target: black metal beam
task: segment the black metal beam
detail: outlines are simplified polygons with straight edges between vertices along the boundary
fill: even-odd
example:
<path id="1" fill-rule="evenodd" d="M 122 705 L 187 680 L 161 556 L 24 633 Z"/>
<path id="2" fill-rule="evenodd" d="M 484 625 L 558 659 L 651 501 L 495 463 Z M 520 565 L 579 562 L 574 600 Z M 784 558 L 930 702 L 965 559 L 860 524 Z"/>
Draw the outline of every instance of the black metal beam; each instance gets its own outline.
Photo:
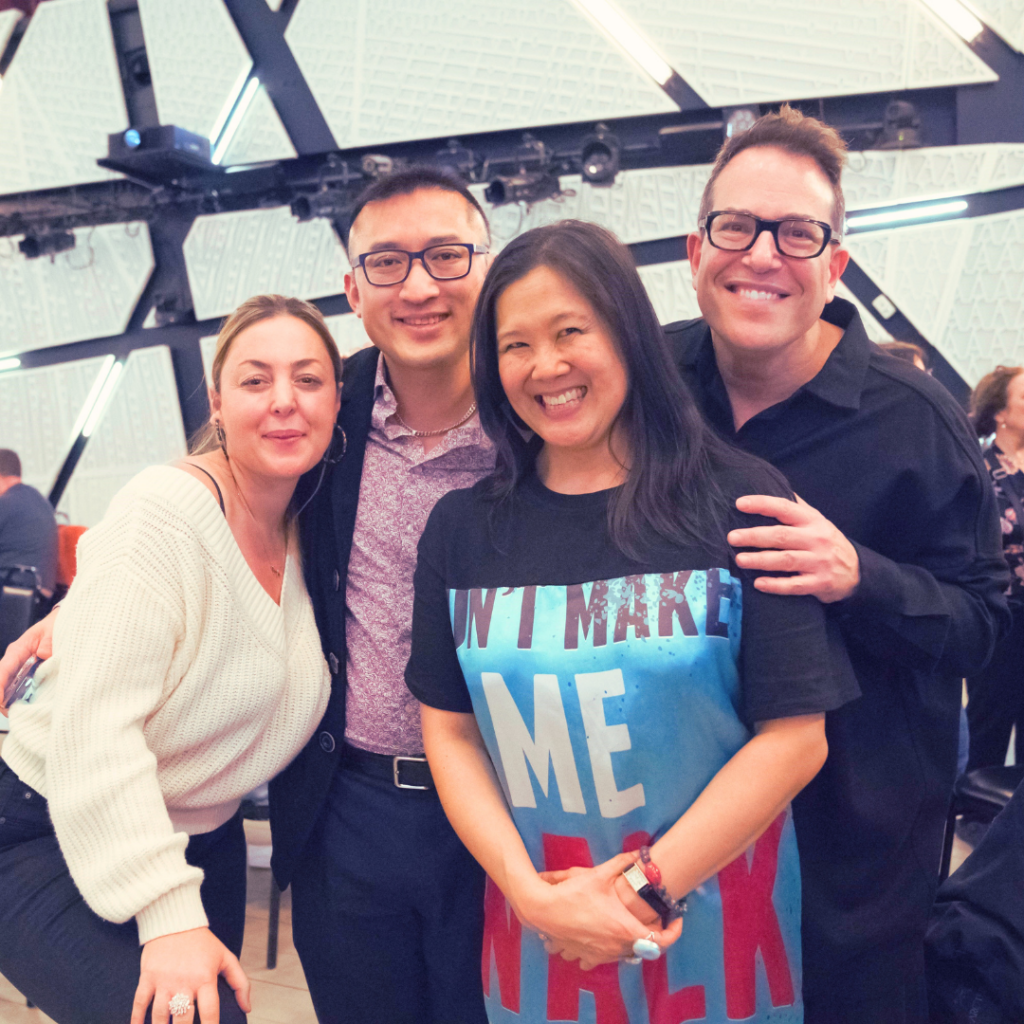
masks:
<path id="1" fill-rule="evenodd" d="M 1024 142 L 1024 56 L 1013 49 L 989 28 L 985 29 L 971 48 L 1000 76 L 996 82 L 960 87 L 957 91 L 956 113 L 957 117 L 957 144 L 1009 142 Z"/>

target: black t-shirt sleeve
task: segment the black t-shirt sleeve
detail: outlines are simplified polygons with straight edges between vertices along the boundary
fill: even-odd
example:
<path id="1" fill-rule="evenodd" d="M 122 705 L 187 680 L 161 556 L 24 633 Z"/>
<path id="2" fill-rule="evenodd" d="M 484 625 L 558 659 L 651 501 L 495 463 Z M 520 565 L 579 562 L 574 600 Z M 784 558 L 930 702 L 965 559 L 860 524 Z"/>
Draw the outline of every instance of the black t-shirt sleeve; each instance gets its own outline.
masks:
<path id="1" fill-rule="evenodd" d="M 748 725 L 771 719 L 831 711 L 861 695 L 842 637 L 819 600 L 811 596 L 782 596 L 762 592 L 753 585 L 756 577 L 786 574 L 742 569 L 732 563 L 731 570 L 742 582 L 741 678 L 743 691 L 742 716 Z M 768 472 L 756 474 L 757 493 L 793 499 L 792 491 L 777 472 L 764 467 Z M 778 520 L 736 512 L 729 529 L 776 525 Z M 750 481 L 736 490 L 736 496 L 753 492 Z"/>
<path id="2" fill-rule="evenodd" d="M 417 566 L 414 575 L 414 600 L 411 655 L 405 672 L 407 686 L 414 696 L 423 703 L 441 710 L 463 713 L 473 713 L 472 703 L 457 655 L 449 611 L 448 588 L 443 569 L 447 561 L 446 508 L 450 501 L 446 495 L 433 510 L 419 542 Z"/>

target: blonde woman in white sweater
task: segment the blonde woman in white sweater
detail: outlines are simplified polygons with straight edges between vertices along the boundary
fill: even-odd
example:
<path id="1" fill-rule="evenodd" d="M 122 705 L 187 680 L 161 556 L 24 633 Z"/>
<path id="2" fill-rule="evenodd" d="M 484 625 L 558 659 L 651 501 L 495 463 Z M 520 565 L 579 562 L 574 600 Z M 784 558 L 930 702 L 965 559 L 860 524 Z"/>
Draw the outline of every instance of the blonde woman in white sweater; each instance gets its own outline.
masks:
<path id="1" fill-rule="evenodd" d="M 330 682 L 303 579 L 292 521 L 299 477 L 311 470 L 314 484 L 343 441 L 332 442 L 340 399 L 341 359 L 318 310 L 301 300 L 262 295 L 246 302 L 223 324 L 214 361 L 209 436 L 197 453 L 178 464 L 145 469 L 115 497 L 103 521 L 84 535 L 78 551 L 78 574 L 55 623 L 52 657 L 38 670 L 39 687 L 30 703 L 14 703 L 0 769 L 0 972 L 59 1024 L 144 1024 L 150 1007 L 152 1024 L 241 1021 L 249 1007 L 249 984 L 238 962 L 245 912 L 245 843 L 238 811 L 241 796 L 281 770 L 307 742 L 326 706 Z"/>

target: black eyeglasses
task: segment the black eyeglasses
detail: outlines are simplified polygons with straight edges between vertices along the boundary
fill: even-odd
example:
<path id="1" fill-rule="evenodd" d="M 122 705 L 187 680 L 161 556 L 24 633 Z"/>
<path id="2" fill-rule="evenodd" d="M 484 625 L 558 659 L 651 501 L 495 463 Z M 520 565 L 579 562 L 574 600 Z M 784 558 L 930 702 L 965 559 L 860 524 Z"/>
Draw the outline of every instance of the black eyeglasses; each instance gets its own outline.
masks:
<path id="1" fill-rule="evenodd" d="M 414 260 L 420 259 L 428 275 L 437 280 L 457 280 L 470 274 L 473 255 L 487 253 L 487 248 L 477 244 L 459 243 L 447 243 L 431 246 L 417 252 L 394 249 L 376 251 L 362 254 L 357 258 L 368 282 L 376 286 L 389 286 L 403 283 L 408 277 Z"/>
<path id="2" fill-rule="evenodd" d="M 712 246 L 727 251 L 745 251 L 751 249 L 762 232 L 767 230 L 772 234 L 777 250 L 783 255 L 798 259 L 810 259 L 819 256 L 831 241 L 839 242 L 839 237 L 834 238 L 830 224 L 808 219 L 765 220 L 746 213 L 724 211 L 714 211 L 705 218 L 704 226 Z"/>

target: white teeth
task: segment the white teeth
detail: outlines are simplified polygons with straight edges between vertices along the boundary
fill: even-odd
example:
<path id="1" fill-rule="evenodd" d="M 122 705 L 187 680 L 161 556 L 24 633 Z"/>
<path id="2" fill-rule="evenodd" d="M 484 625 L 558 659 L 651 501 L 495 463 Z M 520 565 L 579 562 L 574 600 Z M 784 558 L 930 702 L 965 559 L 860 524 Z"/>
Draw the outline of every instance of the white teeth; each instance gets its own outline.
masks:
<path id="1" fill-rule="evenodd" d="M 737 288 L 735 293 L 745 298 L 760 301 L 779 300 L 782 296 L 774 292 Z"/>
<path id="2" fill-rule="evenodd" d="M 402 322 L 412 326 L 427 326 L 435 324 L 441 321 L 442 318 L 439 314 L 434 316 L 417 318 L 410 317 L 402 318 Z"/>
<path id="3" fill-rule="evenodd" d="M 547 406 L 560 406 L 572 401 L 582 399 L 586 389 L 582 387 L 576 387 L 559 394 L 550 396 L 540 396 L 543 403 Z"/>

